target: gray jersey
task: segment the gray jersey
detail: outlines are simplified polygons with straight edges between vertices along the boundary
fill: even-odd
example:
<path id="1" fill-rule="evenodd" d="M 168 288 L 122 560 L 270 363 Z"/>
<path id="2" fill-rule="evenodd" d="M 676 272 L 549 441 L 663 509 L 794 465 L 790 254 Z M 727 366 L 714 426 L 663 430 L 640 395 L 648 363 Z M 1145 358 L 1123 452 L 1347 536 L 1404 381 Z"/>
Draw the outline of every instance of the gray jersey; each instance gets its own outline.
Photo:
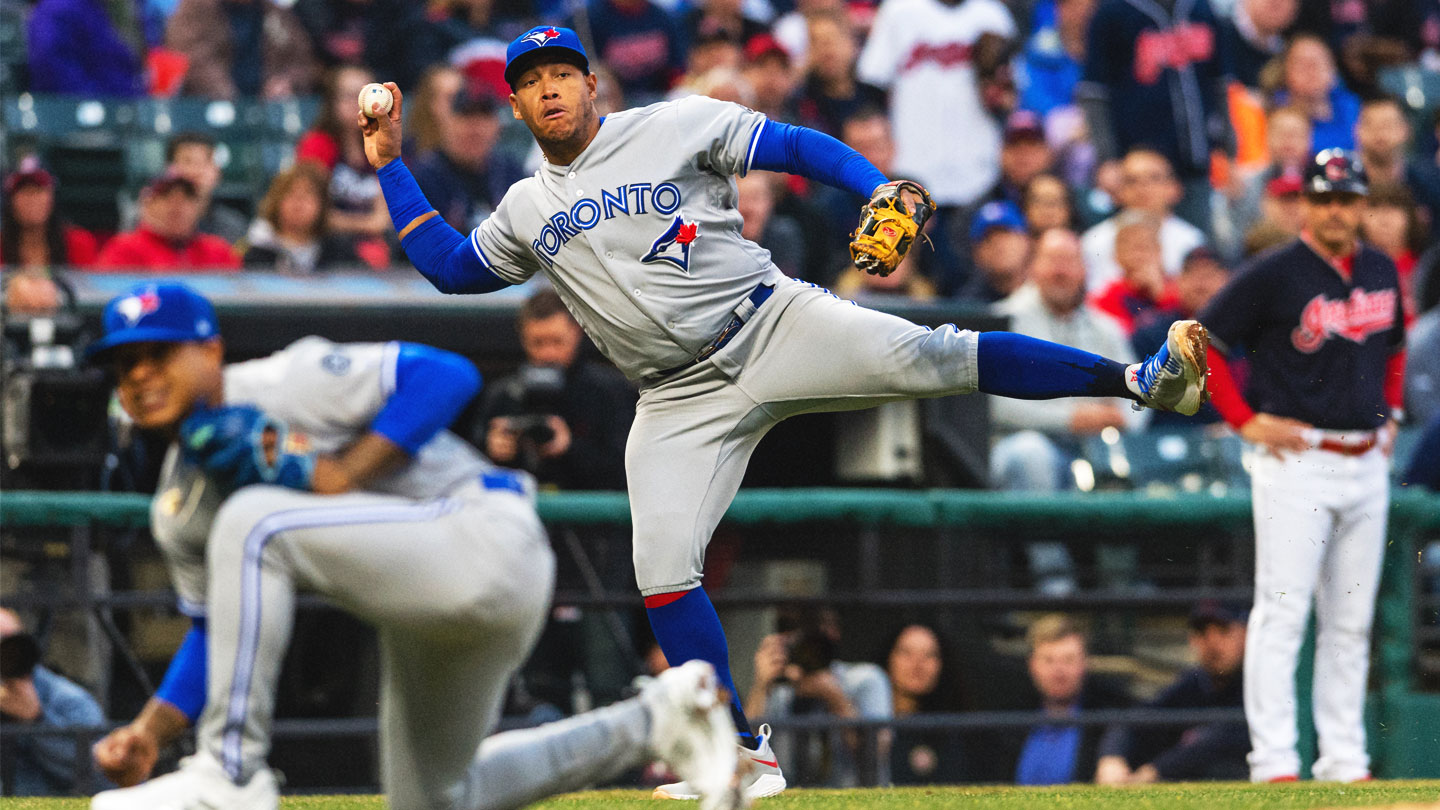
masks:
<path id="1" fill-rule="evenodd" d="M 767 119 L 761 114 L 732 103 L 696 96 L 608 115 L 591 143 L 570 166 L 543 163 L 538 173 L 511 186 L 495 213 L 471 233 L 471 245 L 484 265 L 501 278 L 517 284 L 542 271 L 598 348 L 630 378 L 637 379 L 687 362 L 716 337 L 756 286 L 782 276 L 764 249 L 742 237 L 734 176 L 748 171 L 756 142 Z"/>
<path id="2" fill-rule="evenodd" d="M 227 405 L 250 404 L 306 434 L 317 453 L 335 453 L 365 434 L 393 391 L 399 343 L 339 344 L 309 336 L 268 357 L 227 366 L 224 372 L 224 401 Z M 203 615 L 206 595 L 206 545 L 211 526 L 226 494 L 181 458 L 178 445 L 170 446 L 151 508 L 151 529 L 169 564 L 182 611 L 190 615 Z M 491 466 L 466 442 L 444 430 L 424 445 L 410 462 L 368 485 L 366 491 L 421 499 L 437 497 L 473 480 Z"/>

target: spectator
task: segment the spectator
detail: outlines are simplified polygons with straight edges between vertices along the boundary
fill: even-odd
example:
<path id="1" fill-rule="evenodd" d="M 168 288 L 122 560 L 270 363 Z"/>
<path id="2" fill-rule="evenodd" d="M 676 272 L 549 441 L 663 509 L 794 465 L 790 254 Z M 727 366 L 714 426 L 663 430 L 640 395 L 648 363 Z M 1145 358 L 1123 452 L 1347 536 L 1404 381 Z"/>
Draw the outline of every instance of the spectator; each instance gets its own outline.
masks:
<path id="1" fill-rule="evenodd" d="M 1244 719 L 1232 722 L 1217 722 L 1184 728 L 1150 727 L 1122 730 L 1106 738 L 1095 779 L 1100 784 L 1145 784 L 1159 781 L 1246 780 L 1250 771 L 1246 759 L 1251 744 Z M 1210 600 L 1196 604 L 1189 617 L 1189 645 L 1198 665 L 1182 672 L 1177 679 L 1146 705 L 1157 710 L 1243 708 L 1242 679 L 1248 610 Z"/>
<path id="2" fill-rule="evenodd" d="M 988 196 L 989 200 L 1003 200 L 1017 205 L 1021 203 L 1025 187 L 1034 178 L 1051 170 L 1054 160 L 1053 154 L 1046 140 L 1041 120 L 1036 114 L 1027 110 L 1017 110 L 1007 117 L 1004 129 L 1000 157 L 1001 176 Z"/>
<path id="3" fill-rule="evenodd" d="M 1262 228 L 1271 227 L 1280 233 L 1291 237 L 1298 236 L 1303 226 L 1302 190 L 1303 184 L 1300 174 L 1293 172 L 1288 172 L 1271 179 L 1266 185 L 1260 203 L 1260 218 L 1253 228 Z"/>
<path id="4" fill-rule="evenodd" d="M 127 43 L 117 30 L 116 21 L 111 12 L 112 4 L 99 0 L 39 0 L 30 14 L 27 39 L 30 88 L 33 92 L 105 97 L 135 97 L 144 93 L 142 65 L 136 49 Z"/>
<path id="5" fill-rule="evenodd" d="M 1422 425 L 1440 418 L 1440 308 L 1434 308 L 1420 316 L 1411 326 L 1407 338 L 1406 364 L 1404 378 L 1404 403 L 1407 417 L 1413 424 Z M 1440 467 L 1440 455 L 1435 458 L 1436 467 Z"/>
<path id="6" fill-rule="evenodd" d="M 1024 218 L 1018 208 L 1010 202 L 990 202 L 980 208 L 973 219 L 968 241 L 973 247 L 974 272 L 956 297 L 961 300 L 987 304 L 992 304 L 1006 298 L 1017 291 L 1026 280 L 1026 265 L 1030 255 L 1031 243 Z"/>
<path id="7" fill-rule="evenodd" d="M 767 26 L 744 15 L 744 0 L 699 0 L 682 16 L 680 25 L 685 38 L 685 48 L 693 47 L 697 43 L 719 37 L 742 44 L 747 43 L 754 37 L 767 32 Z"/>
<path id="8" fill-rule="evenodd" d="M 1131 347 L 1141 356 L 1166 340 L 1169 327 L 1175 320 L 1193 319 L 1228 280 L 1229 270 L 1212 250 L 1203 246 L 1192 250 L 1183 263 L 1180 273 L 1174 284 L 1175 296 L 1172 306 L 1157 309 L 1136 318 L 1131 336 Z M 1193 425 L 1218 423 L 1222 418 L 1208 401 L 1195 416 L 1187 417 L 1172 413 L 1151 413 L 1149 428 L 1182 428 Z M 1237 364 L 1232 363 L 1232 373 Z"/>
<path id="9" fill-rule="evenodd" d="M 1333 55 L 1323 39 L 1310 34 L 1297 34 L 1289 41 L 1280 63 L 1282 85 L 1274 94 L 1274 106 L 1294 106 L 1306 114 L 1312 125 L 1312 147 L 1316 152 L 1330 148 L 1354 149 L 1354 131 L 1360 111 L 1360 100 L 1339 81 Z"/>
<path id="10" fill-rule="evenodd" d="M 101 727 L 106 722 L 98 702 L 79 685 L 49 670 L 40 663 L 41 654 L 36 640 L 26 632 L 18 616 L 12 610 L 0 608 L 0 643 L 5 661 L 5 675 L 0 681 L 0 715 L 4 722 L 35 728 L 60 729 Z M 4 794 L 23 796 L 53 796 L 72 795 L 85 786 L 80 784 L 76 764 L 82 757 L 75 740 L 62 736 L 10 738 L 7 742 L 8 755 L 13 756 L 13 771 L 7 767 Z"/>
<path id="11" fill-rule="evenodd" d="M 224 239 L 196 231 L 202 204 L 200 193 L 192 181 L 173 171 L 166 171 L 150 183 L 140 194 L 140 219 L 136 230 L 115 236 L 100 252 L 95 266 L 97 270 L 137 270 L 168 273 L 182 272 L 235 270 L 241 266 L 240 257 Z"/>
<path id="12" fill-rule="evenodd" d="M 415 164 L 414 177 L 427 198 L 446 221 L 461 233 L 468 233 L 488 218 L 511 185 L 525 176 L 523 168 L 508 154 L 496 150 L 501 130 L 497 102 L 489 92 L 479 88 L 465 87 L 453 97 L 451 113 L 446 122 L 441 148 L 423 157 Z"/>
<path id="13" fill-rule="evenodd" d="M 166 147 L 166 169 L 190 180 L 200 193 L 203 213 L 197 228 L 198 232 L 212 234 L 232 243 L 236 242 L 245 235 L 248 225 L 244 214 L 230 206 L 217 202 L 214 195 L 221 182 L 221 169 L 215 160 L 215 140 L 207 135 L 196 132 L 185 132 L 170 138 Z"/>
<path id="14" fill-rule="evenodd" d="M 46 317 L 55 315 L 67 299 L 73 299 L 48 269 L 24 269 L 3 274 L 3 314 L 8 317 Z M 8 353 L 13 348 L 7 339 L 5 346 Z"/>
<path id="15" fill-rule="evenodd" d="M 967 256 L 966 238 L 973 210 L 998 180 L 1001 127 L 982 103 L 974 65 L 966 55 L 984 33 L 1013 38 L 1017 30 L 1007 7 L 997 0 L 892 0 L 880 6 L 857 66 L 858 79 L 888 92 L 890 118 L 893 124 L 896 150 L 892 175 L 921 181 L 939 205 L 936 239 L 941 255 Z M 937 280 L 944 293 L 953 292 L 962 280 L 958 265 Z"/>
<path id="16" fill-rule="evenodd" d="M 615 368 L 580 358 L 583 333 L 554 290 L 544 289 L 531 296 L 519 310 L 517 325 L 527 364 L 517 373 L 486 389 L 474 440 L 495 463 L 520 467 L 533 472 L 542 484 L 568 489 L 623 489 L 625 444 L 639 395 Z"/>
<path id="17" fill-rule="evenodd" d="M 836 660 L 837 638 L 822 629 L 807 627 L 765 636 L 755 654 L 754 680 L 744 704 L 747 716 L 780 720 L 802 714 L 821 714 L 841 718 L 881 720 L 892 717 L 891 688 L 883 669 L 870 662 L 853 663 Z M 797 781 L 834 787 L 852 787 L 859 784 L 857 760 L 860 743 L 859 733 L 842 734 L 843 744 L 827 751 L 828 739 L 805 738 L 792 740 L 793 732 L 773 741 Z M 768 726 L 761 729 L 768 737 Z"/>
<path id="18" fill-rule="evenodd" d="M 492 0 L 443 0 L 429 5 L 425 24 L 435 43 L 429 49 L 432 61 L 444 55 L 451 66 L 459 70 L 471 88 L 488 93 L 497 100 L 507 99 L 511 89 L 504 79 L 505 52 L 512 35 L 492 19 L 498 8 Z M 426 66 L 427 72 L 435 66 Z M 521 28 L 529 27 L 528 21 Z"/>
<path id="19" fill-rule="evenodd" d="M 1142 215 L 1128 218 L 1117 228 L 1114 247 L 1116 260 L 1123 276 L 1091 295 L 1091 304 L 1116 319 L 1128 335 L 1133 333 L 1136 320 L 1156 312 L 1174 309 L 1179 304 L 1173 283 L 1167 278 L 1161 264 L 1161 249 L 1158 229 L 1155 222 Z"/>
<path id="20" fill-rule="evenodd" d="M 1232 17 L 1221 22 L 1222 47 L 1227 51 L 1231 76 L 1246 87 L 1256 91 L 1261 87 L 1260 76 L 1265 65 L 1284 51 L 1284 35 L 1295 21 L 1299 8 L 1299 0 L 1240 0 L 1235 5 Z"/>
<path id="21" fill-rule="evenodd" d="M 333 70 L 342 66 L 364 67 L 404 88 L 412 87 L 430 64 L 442 59 L 444 54 L 425 15 L 428 5 L 407 0 L 297 0 L 294 5 L 295 13 L 307 32 L 323 68 Z"/>
<path id="22" fill-rule="evenodd" d="M 1332 3 L 1327 1 L 1303 0 L 1296 28 L 1324 39 L 1332 51 L 1342 58 L 1346 83 L 1364 98 L 1378 93 L 1376 76 L 1380 68 L 1414 62 L 1427 42 L 1434 42 L 1438 32 L 1424 30 L 1426 0 L 1365 0 L 1361 2 Z"/>
<path id="23" fill-rule="evenodd" d="M 861 40 L 874 11 L 874 5 L 851 5 L 843 0 L 798 0 L 793 5 L 793 9 L 775 19 L 769 26 L 770 31 L 793 58 L 802 63 L 808 62 L 810 43 L 809 19 L 813 16 L 824 16 L 841 15 L 845 21 L 846 29 Z"/>
<path id="24" fill-rule="evenodd" d="M 1223 227 L 1217 224 L 1217 243 L 1221 244 L 1226 255 L 1233 258 L 1241 255 L 1245 236 L 1263 214 L 1262 199 L 1266 196 L 1269 184 L 1282 175 L 1291 175 L 1298 181 L 1301 172 L 1314 153 L 1311 148 L 1311 124 L 1304 112 L 1294 107 L 1279 107 L 1268 114 L 1266 125 L 1268 162 L 1262 167 L 1247 174 L 1237 174 L 1238 181 L 1227 188 L 1227 201 L 1222 213 Z M 1298 217 L 1298 184 L 1295 210 Z"/>
<path id="25" fill-rule="evenodd" d="M 1097 5 L 1097 0 L 1043 0 L 1035 4 L 1032 32 L 1018 60 L 1020 68 L 1017 78 L 1020 86 L 1020 107 L 1046 117 L 1055 111 L 1070 108 L 1074 103 L 1076 86 L 1081 78 L 1086 57 L 1087 32 Z"/>
<path id="26" fill-rule="evenodd" d="M 785 180 L 773 173 L 757 171 L 749 173 L 738 179 L 738 210 L 742 218 L 742 236 L 769 251 L 774 264 L 791 277 L 801 277 L 805 263 L 805 241 L 802 229 L 792 218 L 775 214 L 776 184 Z"/>
<path id="27" fill-rule="evenodd" d="M 807 51 L 805 75 L 800 104 L 800 123 L 838 137 L 844 121 L 863 109 L 884 105 L 883 95 L 870 86 L 861 84 L 855 79 L 855 67 L 858 49 L 854 33 L 848 18 L 842 10 L 815 12 L 807 17 L 809 46 Z"/>
<path id="28" fill-rule="evenodd" d="M 1424 243 L 1423 228 L 1415 202 L 1409 190 L 1401 184 L 1372 182 L 1361 221 L 1362 238 L 1389 256 L 1395 264 L 1399 278 L 1407 328 L 1418 313 L 1414 287 L 1414 276 L 1417 263 L 1417 248 Z"/>
<path id="29" fill-rule="evenodd" d="M 684 69 L 684 38 L 679 27 L 669 14 L 649 0 L 591 0 L 585 8 L 593 46 L 589 50 L 592 60 L 602 62 L 613 73 L 625 96 L 636 102 L 646 103 L 661 99 Z"/>
<path id="30" fill-rule="evenodd" d="M 1433 161 L 1424 161 L 1411 156 L 1411 128 L 1402 104 L 1393 96 L 1381 96 L 1363 102 L 1355 130 L 1356 145 L 1363 166 L 1372 185 L 1402 185 L 1408 188 L 1422 212 L 1423 221 L 1430 224 L 1440 223 L 1440 178 Z"/>
<path id="31" fill-rule="evenodd" d="M 1164 158 L 1170 172 L 1180 180 L 1175 199 L 1168 207 L 1178 206 L 1182 218 L 1207 233 L 1212 229 L 1210 169 L 1213 152 L 1233 153 L 1223 65 L 1217 43 L 1217 26 L 1206 0 L 1178 4 L 1153 16 L 1132 6 L 1125 0 L 1102 0 L 1090 25 L 1084 76 L 1075 96 L 1084 109 L 1099 161 L 1110 161 L 1143 146 Z M 1169 270 L 1174 272 L 1187 247 L 1180 250 Z"/>
<path id="32" fill-rule="evenodd" d="M 355 123 L 360 89 L 375 79 L 368 70 L 358 67 L 340 67 L 326 75 L 324 101 L 312 129 L 299 139 L 296 146 L 296 160 L 315 160 L 330 172 L 330 190 L 332 202 L 328 225 L 332 232 L 352 235 L 378 243 L 392 234 L 392 227 L 378 179 L 364 154 L 363 136 Z"/>
<path id="33" fill-rule="evenodd" d="M 55 212 L 55 180 L 34 155 L 21 159 L 15 170 L 5 177 L 3 188 L 3 203 L 0 207 L 0 267 L 39 270 L 61 267 L 87 267 L 95 262 L 98 252 L 97 239 L 87 231 L 62 221 Z"/>
<path id="34" fill-rule="evenodd" d="M 753 38 L 746 43 L 744 53 L 745 59 L 742 74 L 754 91 L 754 108 L 772 120 L 793 123 L 796 119 L 796 100 L 797 79 L 790 56 L 772 35 L 765 33 Z"/>
<path id="35" fill-rule="evenodd" d="M 685 74 L 679 79 L 669 95 L 672 99 L 694 94 L 711 95 L 698 87 L 704 77 L 714 71 L 738 73 L 743 61 L 743 42 L 726 31 L 718 31 L 691 41 L 687 53 Z"/>
<path id="36" fill-rule="evenodd" d="M 909 624 L 900 629 L 887 647 L 886 672 L 890 682 L 894 717 L 905 717 L 923 713 L 960 711 L 961 707 L 947 680 L 953 680 L 946 658 L 946 649 L 936 631 L 925 624 Z M 930 784 L 968 781 L 971 769 L 961 740 L 956 733 L 897 730 L 891 743 L 890 770 L 892 782 L 897 785 Z"/>
<path id="37" fill-rule="evenodd" d="M 1025 185 L 1021 198 L 1021 208 L 1027 226 L 1032 236 L 1037 236 L 1052 228 L 1075 229 L 1077 224 L 1071 191 L 1064 181 L 1054 174 L 1042 173 Z"/>
<path id="38" fill-rule="evenodd" d="M 1120 691 L 1088 675 L 1086 640 L 1082 629 L 1066 616 L 1052 613 L 1036 621 L 1027 632 L 1029 673 L 1048 722 L 1031 729 L 1025 738 L 1017 760 L 1014 780 L 1021 785 L 1049 785 L 1090 781 L 1094 778 L 1103 735 L 1112 735 L 1117 732 L 1096 726 L 1081 727 L 1065 723 L 1066 719 L 1081 711 L 1130 707 L 1132 701 Z"/>
<path id="39" fill-rule="evenodd" d="M 407 163 L 419 159 L 441 146 L 451 114 L 451 109 L 456 93 L 465 85 L 465 76 L 449 65 L 431 65 L 422 76 L 411 100 L 404 105 L 409 112 L 409 120 L 405 122 L 405 134 L 408 141 L 403 150 Z"/>
<path id="40" fill-rule="evenodd" d="M 314 94 L 321 71 L 313 53 L 310 39 L 291 7 L 268 0 L 181 0 L 167 27 L 166 46 L 185 55 L 189 62 L 181 92 L 190 95 L 226 99 L 261 97 L 272 100 Z"/>
<path id="41" fill-rule="evenodd" d="M 1173 213 L 1174 206 L 1180 201 L 1182 191 L 1164 155 L 1148 148 L 1137 148 L 1128 153 L 1121 164 L 1120 212 L 1087 230 L 1082 237 L 1087 273 L 1087 288 L 1100 289 L 1120 277 L 1121 272 L 1114 256 L 1115 235 L 1120 221 L 1128 214 L 1146 216 L 1160 223 L 1160 235 L 1163 265 L 1167 274 L 1172 276 L 1177 273 L 1185 255 L 1206 241 L 1202 231 Z"/>
<path id="42" fill-rule="evenodd" d="M 937 297 L 937 289 L 922 270 L 924 255 L 913 249 L 892 273 L 882 276 L 866 273 L 852 266 L 841 272 L 834 285 L 834 293 L 838 296 L 869 307 L 882 307 L 888 304 L 931 301 Z"/>
<path id="43" fill-rule="evenodd" d="M 359 265 L 361 261 L 352 238 L 327 233 L 326 215 L 329 205 L 328 176 L 318 164 L 308 161 L 298 163 L 276 176 L 259 206 L 259 214 L 241 246 L 245 268 L 268 269 L 287 275 L 310 275 L 339 266 Z"/>

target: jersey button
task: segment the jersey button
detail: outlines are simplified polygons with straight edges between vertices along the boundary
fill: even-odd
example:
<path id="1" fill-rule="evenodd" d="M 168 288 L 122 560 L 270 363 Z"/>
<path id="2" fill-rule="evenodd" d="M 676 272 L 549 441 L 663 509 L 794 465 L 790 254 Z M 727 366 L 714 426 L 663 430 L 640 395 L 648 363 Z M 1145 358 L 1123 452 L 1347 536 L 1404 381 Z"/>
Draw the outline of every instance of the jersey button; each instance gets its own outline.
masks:
<path id="1" fill-rule="evenodd" d="M 639 297 L 643 296 L 642 295 L 642 291 L 639 289 L 635 289 L 633 292 L 634 296 Z"/>
<path id="2" fill-rule="evenodd" d="M 613 251 L 606 251 L 605 255 L 607 259 L 608 258 L 613 259 L 614 256 Z"/>
<path id="3" fill-rule="evenodd" d="M 577 173 L 572 171 L 568 175 L 569 178 L 573 179 L 577 177 Z"/>

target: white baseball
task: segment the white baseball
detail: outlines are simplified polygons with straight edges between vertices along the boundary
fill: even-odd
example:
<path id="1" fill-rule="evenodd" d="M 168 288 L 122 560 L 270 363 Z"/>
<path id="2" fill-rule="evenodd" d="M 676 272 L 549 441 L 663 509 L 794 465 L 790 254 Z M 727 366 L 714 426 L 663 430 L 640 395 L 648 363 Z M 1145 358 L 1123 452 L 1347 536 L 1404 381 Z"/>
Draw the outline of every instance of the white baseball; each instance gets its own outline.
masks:
<path id="1" fill-rule="evenodd" d="M 393 94 L 380 83 L 369 83 L 362 88 L 359 95 L 359 106 L 361 111 L 369 117 L 374 118 L 387 114 L 393 106 Z"/>

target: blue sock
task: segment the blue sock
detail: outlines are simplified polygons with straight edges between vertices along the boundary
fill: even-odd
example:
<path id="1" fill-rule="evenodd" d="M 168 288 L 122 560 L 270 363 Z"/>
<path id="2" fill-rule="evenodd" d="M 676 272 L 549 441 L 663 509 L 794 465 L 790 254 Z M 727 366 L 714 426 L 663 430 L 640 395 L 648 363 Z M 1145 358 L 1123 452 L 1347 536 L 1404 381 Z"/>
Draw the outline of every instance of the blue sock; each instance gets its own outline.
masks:
<path id="1" fill-rule="evenodd" d="M 720 684 L 730 691 L 732 716 L 739 734 L 741 744 L 753 749 L 757 745 L 730 672 L 727 642 L 717 614 L 703 588 L 697 587 L 689 591 L 653 595 L 645 599 L 648 617 L 656 639 L 668 662 L 674 667 L 696 658 L 714 665 Z"/>
<path id="2" fill-rule="evenodd" d="M 1137 399 L 1126 383 L 1126 365 L 1073 347 L 1006 332 L 985 332 L 978 336 L 978 383 L 980 392 L 1020 399 L 1049 399 L 1074 396 L 1114 397 Z"/>

